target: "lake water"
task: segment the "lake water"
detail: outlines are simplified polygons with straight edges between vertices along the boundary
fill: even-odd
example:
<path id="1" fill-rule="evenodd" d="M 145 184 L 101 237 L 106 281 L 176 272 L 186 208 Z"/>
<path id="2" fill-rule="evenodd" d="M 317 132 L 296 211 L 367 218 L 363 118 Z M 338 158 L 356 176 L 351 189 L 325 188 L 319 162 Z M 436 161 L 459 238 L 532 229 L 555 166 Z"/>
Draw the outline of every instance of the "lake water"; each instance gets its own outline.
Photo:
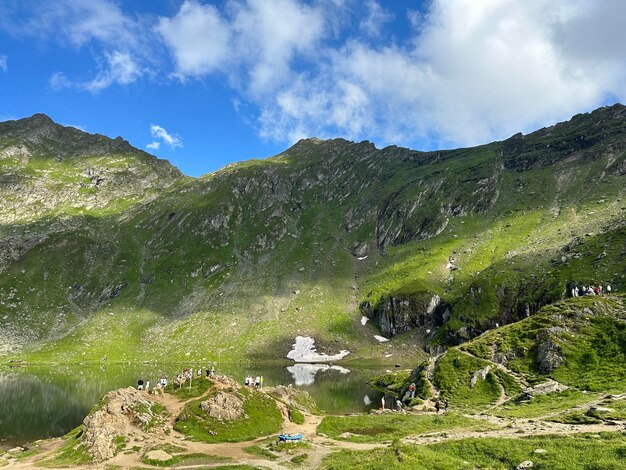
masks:
<path id="1" fill-rule="evenodd" d="M 155 364 L 137 364 L 117 365 L 97 366 L 60 366 L 8 369 L 0 369 L 0 446 L 5 447 L 17 445 L 43 438 L 61 436 L 80 424 L 89 411 L 106 392 L 121 387 L 136 386 L 138 379 L 149 380 L 153 386 L 162 374 L 167 374 L 170 379 L 182 370 L 180 365 Z M 263 375 L 265 385 L 272 386 L 289 384 L 307 391 L 315 398 L 319 407 L 328 413 L 339 414 L 366 411 L 379 402 L 382 395 L 367 385 L 372 376 L 381 373 L 382 369 L 366 368 L 347 368 L 325 365 L 295 364 L 288 366 L 278 366 L 223 364 L 216 368 L 217 373 L 229 375 L 243 383 L 245 375 Z"/>

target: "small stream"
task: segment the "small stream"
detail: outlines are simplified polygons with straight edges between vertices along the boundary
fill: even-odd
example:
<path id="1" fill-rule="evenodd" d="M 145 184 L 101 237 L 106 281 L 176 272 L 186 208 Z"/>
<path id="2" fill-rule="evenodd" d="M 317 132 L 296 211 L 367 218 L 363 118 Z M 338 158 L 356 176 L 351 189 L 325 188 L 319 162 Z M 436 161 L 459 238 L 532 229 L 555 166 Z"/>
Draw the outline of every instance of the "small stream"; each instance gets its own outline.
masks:
<path id="1" fill-rule="evenodd" d="M 122 387 L 136 386 L 138 379 L 149 380 L 153 386 L 163 373 L 172 379 L 183 367 L 177 364 L 115 364 L 111 365 L 71 365 L 6 369 L 0 369 L 0 446 L 6 448 L 40 439 L 61 436 L 80 424 L 89 411 L 106 392 Z M 366 411 L 373 407 L 380 406 L 381 393 L 370 388 L 367 383 L 373 376 L 383 372 L 382 368 L 349 368 L 325 364 L 293 364 L 288 366 L 223 364 L 216 368 L 216 373 L 229 375 L 242 383 L 246 375 L 263 375 L 265 386 L 290 385 L 308 391 L 315 399 L 319 407 L 327 413 L 340 414 Z M 195 370 L 202 365 L 190 365 Z"/>

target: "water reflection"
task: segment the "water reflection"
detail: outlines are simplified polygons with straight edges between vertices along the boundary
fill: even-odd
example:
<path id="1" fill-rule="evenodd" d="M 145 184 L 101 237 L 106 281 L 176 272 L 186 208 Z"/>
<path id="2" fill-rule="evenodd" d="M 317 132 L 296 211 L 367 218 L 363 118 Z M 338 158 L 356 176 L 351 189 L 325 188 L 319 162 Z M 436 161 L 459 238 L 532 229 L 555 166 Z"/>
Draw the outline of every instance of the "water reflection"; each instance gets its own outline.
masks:
<path id="1" fill-rule="evenodd" d="M 317 373 L 323 371 L 335 371 L 341 374 L 346 374 L 350 373 L 350 370 L 340 366 L 324 364 L 316 364 L 301 363 L 286 367 L 291 374 L 296 386 L 306 386 L 314 384 Z"/>
<path id="2" fill-rule="evenodd" d="M 154 364 L 125 364 L 104 366 L 80 366 L 30 367 L 26 369 L 0 369 L 0 445 L 6 447 L 20 444 L 38 439 L 63 435 L 81 423 L 84 417 L 106 392 L 120 387 L 135 386 L 140 378 L 154 384 L 163 373 L 171 378 L 181 371 L 182 365 Z M 216 373 L 229 375 L 242 383 L 246 375 L 264 375 L 264 384 L 271 386 L 292 384 L 309 392 L 323 411 L 336 414 L 366 411 L 372 406 L 380 406 L 381 395 L 366 385 L 372 376 L 382 372 L 380 369 L 360 368 L 347 369 L 339 366 L 324 364 L 295 364 L 290 366 L 222 364 L 216 369 Z M 211 366 L 209 364 L 190 364 L 194 369 Z"/>

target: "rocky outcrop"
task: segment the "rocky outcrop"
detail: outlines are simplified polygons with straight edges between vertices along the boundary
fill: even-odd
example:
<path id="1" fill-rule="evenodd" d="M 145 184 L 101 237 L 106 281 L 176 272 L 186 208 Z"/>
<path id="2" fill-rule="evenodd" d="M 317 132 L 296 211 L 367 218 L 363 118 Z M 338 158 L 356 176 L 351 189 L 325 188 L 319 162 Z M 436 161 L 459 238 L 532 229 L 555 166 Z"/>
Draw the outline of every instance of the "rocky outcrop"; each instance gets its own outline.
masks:
<path id="1" fill-rule="evenodd" d="M 81 440 L 87 451 L 95 462 L 105 461 L 115 456 L 118 450 L 117 446 L 119 441 L 142 431 L 160 432 L 160 425 L 164 423 L 164 417 L 155 411 L 155 402 L 148 399 L 146 394 L 131 387 L 110 392 L 103 398 L 101 407 L 84 418 Z"/>
<path id="2" fill-rule="evenodd" d="M 404 296 L 390 296 L 382 299 L 373 307 L 368 301 L 361 304 L 361 311 L 363 315 L 372 320 L 379 327 L 382 334 L 388 337 L 407 332 L 418 327 L 439 326 L 449 319 L 449 312 L 446 305 L 442 303 L 438 295 L 425 292 Z"/>
<path id="3" fill-rule="evenodd" d="M 217 419 L 231 421 L 240 418 L 244 415 L 243 400 L 233 393 L 222 391 L 214 396 L 200 403 L 201 409 L 208 415 Z"/>
<path id="4" fill-rule="evenodd" d="M 558 336 L 567 331 L 565 328 L 557 327 L 553 327 L 540 332 L 537 336 L 538 347 L 537 348 L 537 358 L 536 358 L 539 370 L 542 374 L 548 374 L 555 370 L 564 360 L 561 348 L 558 342 Z"/>

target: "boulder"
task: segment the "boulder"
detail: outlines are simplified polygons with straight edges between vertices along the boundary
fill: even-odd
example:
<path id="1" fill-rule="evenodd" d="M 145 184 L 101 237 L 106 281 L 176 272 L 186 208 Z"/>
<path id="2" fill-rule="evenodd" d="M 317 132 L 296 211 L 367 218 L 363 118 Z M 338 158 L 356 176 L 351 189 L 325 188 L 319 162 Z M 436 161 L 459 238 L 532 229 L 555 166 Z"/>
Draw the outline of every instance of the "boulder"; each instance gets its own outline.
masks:
<path id="1" fill-rule="evenodd" d="M 133 436 L 142 430 L 136 428 L 137 424 L 145 428 L 145 423 L 158 422 L 162 417 L 152 414 L 152 407 L 155 403 L 148 399 L 148 395 L 131 387 L 110 392 L 103 399 L 104 405 L 87 416 L 83 422 L 83 431 L 81 439 L 87 451 L 95 462 L 102 462 L 115 456 L 117 452 L 116 440 L 121 436 L 125 438 Z"/>
<path id="2" fill-rule="evenodd" d="M 532 461 L 527 460 L 520 463 L 516 468 L 516 470 L 524 470 L 532 468 L 534 465 Z"/>
<path id="3" fill-rule="evenodd" d="M 219 392 L 217 395 L 205 401 L 201 402 L 201 408 L 207 415 L 220 420 L 234 420 L 243 416 L 244 412 L 242 400 L 234 394 L 226 392 Z"/>
<path id="4" fill-rule="evenodd" d="M 172 459 L 174 457 L 173 456 L 166 452 L 162 450 L 152 450 L 148 452 L 147 452 L 144 457 L 149 460 L 154 461 L 162 462 L 166 462 Z"/>

